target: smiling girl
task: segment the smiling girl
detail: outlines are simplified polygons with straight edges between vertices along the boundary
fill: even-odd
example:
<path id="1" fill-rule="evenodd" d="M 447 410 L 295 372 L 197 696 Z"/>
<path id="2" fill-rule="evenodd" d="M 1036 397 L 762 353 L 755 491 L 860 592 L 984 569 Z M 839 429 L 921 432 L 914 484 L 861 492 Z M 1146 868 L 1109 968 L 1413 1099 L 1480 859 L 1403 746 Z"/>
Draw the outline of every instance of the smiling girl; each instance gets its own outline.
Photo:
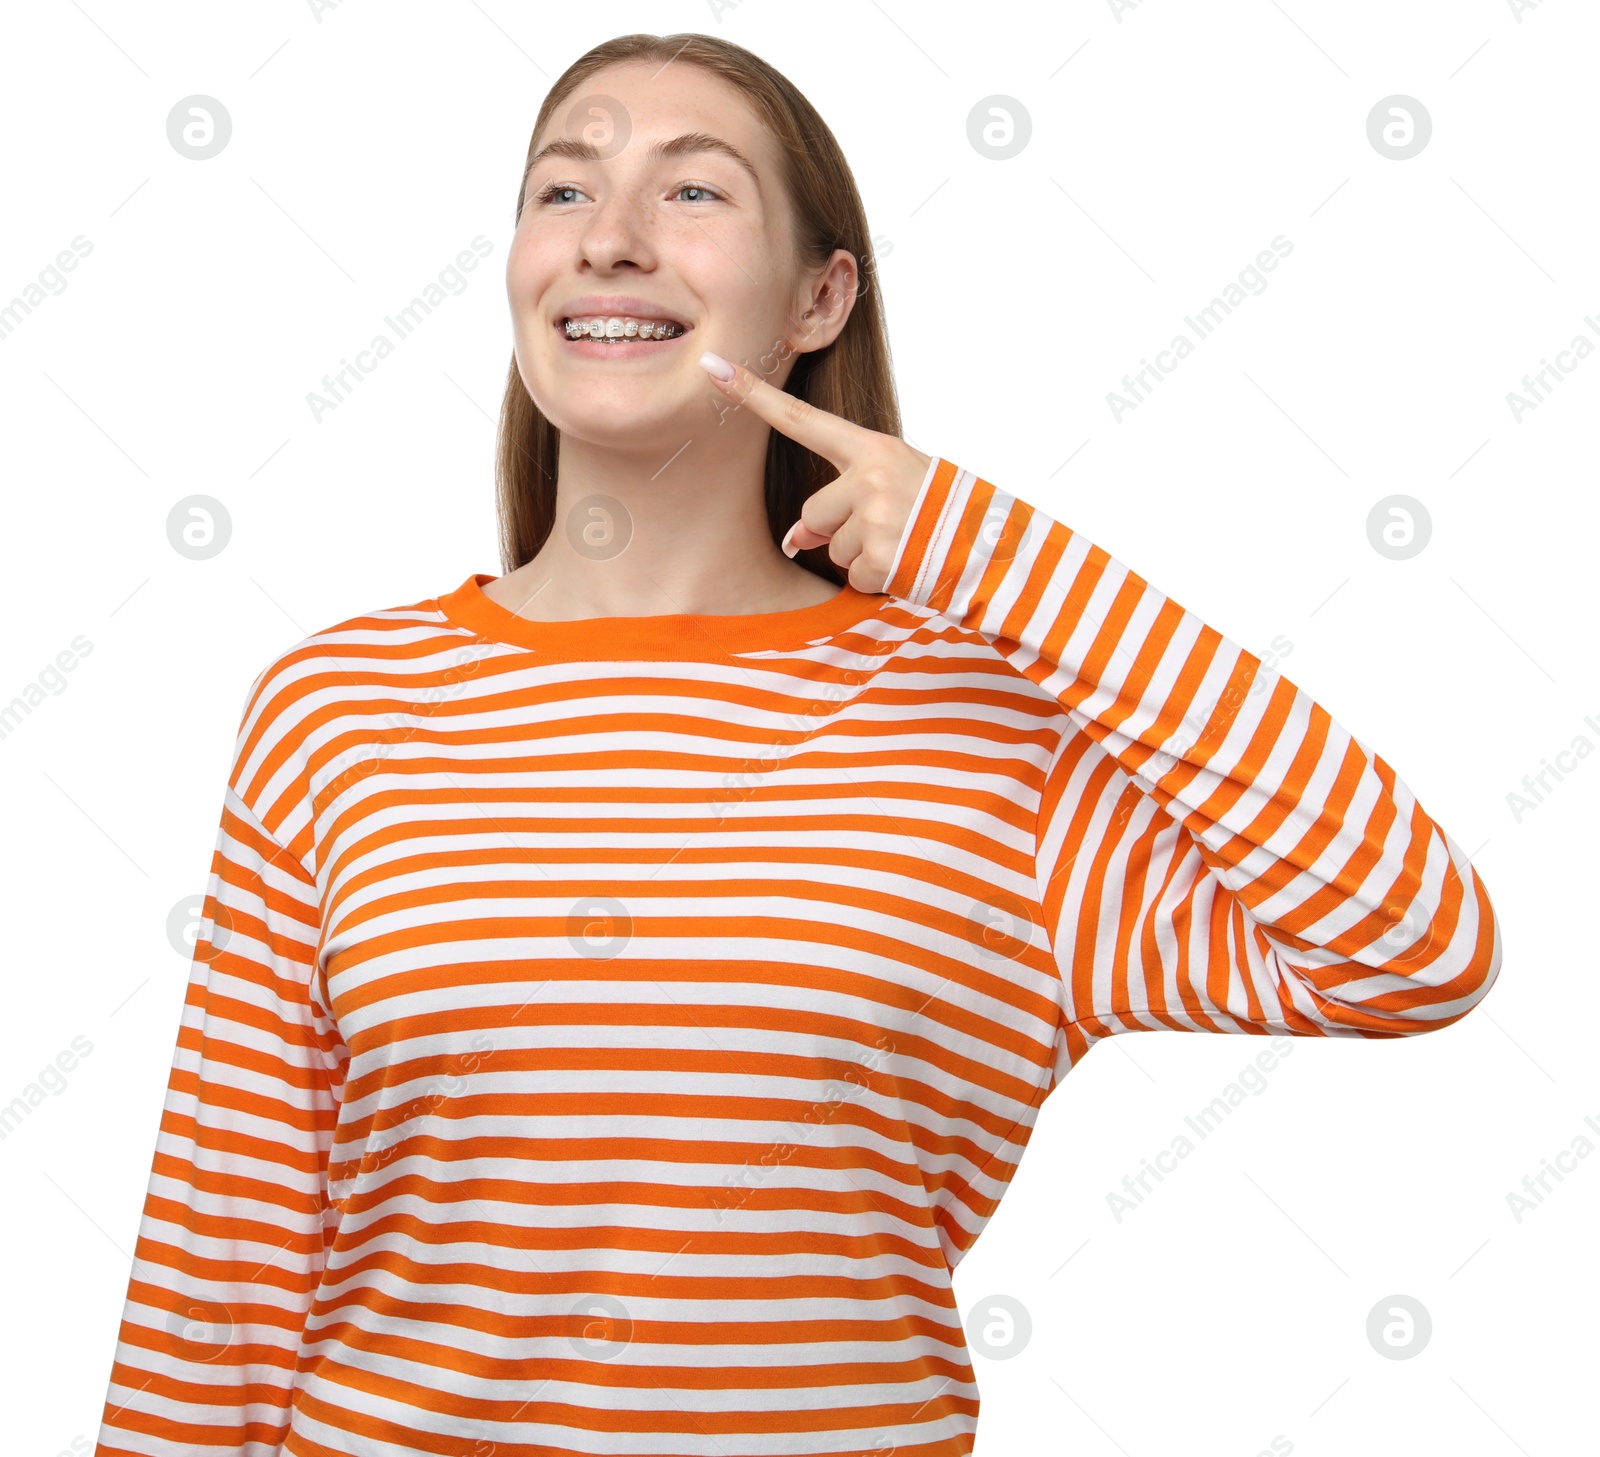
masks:
<path id="1" fill-rule="evenodd" d="M 1502 960 L 1496 916 L 1474 868 L 1388 765 L 1293 684 L 1071 528 L 969 471 L 902 440 L 862 203 L 834 137 L 794 86 L 754 55 L 712 38 L 628 36 L 595 48 L 555 82 L 535 124 L 506 274 L 515 342 L 498 450 L 504 575 L 473 574 L 442 595 L 349 618 L 294 645 L 257 675 L 240 726 L 97 1451 L 103 1454 L 485 1454 L 952 1457 L 971 1452 L 980 1402 L 951 1277 L 1005 1194 L 1044 1099 L 1102 1038 L 1146 1030 L 1386 1039 L 1448 1027 L 1485 997 Z"/>

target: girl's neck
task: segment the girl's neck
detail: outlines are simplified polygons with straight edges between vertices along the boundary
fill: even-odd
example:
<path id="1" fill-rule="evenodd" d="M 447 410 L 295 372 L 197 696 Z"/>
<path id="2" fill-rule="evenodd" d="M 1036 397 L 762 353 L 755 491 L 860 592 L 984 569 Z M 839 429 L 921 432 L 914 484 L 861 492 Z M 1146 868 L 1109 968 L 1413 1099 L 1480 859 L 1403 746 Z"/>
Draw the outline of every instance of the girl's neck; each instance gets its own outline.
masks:
<path id="1" fill-rule="evenodd" d="M 772 539 L 765 504 L 766 429 L 734 431 L 711 417 L 702 433 L 677 449 L 618 450 L 562 437 L 553 529 L 535 558 L 483 588 L 492 600 L 530 619 L 552 621 L 595 617 L 669 614 L 724 615 L 771 612 L 815 605 L 835 597 L 840 587 L 786 557 Z"/>

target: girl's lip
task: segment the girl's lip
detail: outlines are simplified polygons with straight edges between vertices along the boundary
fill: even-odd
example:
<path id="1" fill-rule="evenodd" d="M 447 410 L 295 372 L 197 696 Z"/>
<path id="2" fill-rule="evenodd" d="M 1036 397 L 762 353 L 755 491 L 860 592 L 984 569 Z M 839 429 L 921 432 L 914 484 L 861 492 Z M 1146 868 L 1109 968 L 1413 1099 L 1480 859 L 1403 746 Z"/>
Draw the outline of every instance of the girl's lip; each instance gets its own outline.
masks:
<path id="1" fill-rule="evenodd" d="M 631 295 L 611 295 L 593 294 L 570 298 L 559 308 L 559 318 L 620 316 L 644 319 L 666 319 L 687 328 L 688 320 L 662 301 L 654 301 Z"/>

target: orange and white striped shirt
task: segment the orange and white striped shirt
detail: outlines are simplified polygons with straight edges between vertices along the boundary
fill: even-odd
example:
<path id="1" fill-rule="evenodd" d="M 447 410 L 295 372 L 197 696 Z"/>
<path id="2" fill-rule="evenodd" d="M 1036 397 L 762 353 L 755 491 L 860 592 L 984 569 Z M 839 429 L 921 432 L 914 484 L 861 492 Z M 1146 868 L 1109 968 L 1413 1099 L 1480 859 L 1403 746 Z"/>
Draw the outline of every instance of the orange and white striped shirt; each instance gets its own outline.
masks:
<path id="1" fill-rule="evenodd" d="M 161 1457 L 428 1453 L 587 1457 L 970 1453 L 980 1402 L 950 1277 L 1007 1190 L 1044 1098 L 1101 1037 L 1142 1029 L 1387 1038 L 1447 1027 L 1485 997 L 1502 960 L 1497 920 L 1476 871 L 1391 770 L 1304 692 L 1068 527 L 946 460 L 933 461 L 902 536 L 888 589 L 779 613 L 532 622 L 493 602 L 479 573 L 439 598 L 357 616 L 303 639 L 252 684 L 239 733 L 96 1452 Z"/>

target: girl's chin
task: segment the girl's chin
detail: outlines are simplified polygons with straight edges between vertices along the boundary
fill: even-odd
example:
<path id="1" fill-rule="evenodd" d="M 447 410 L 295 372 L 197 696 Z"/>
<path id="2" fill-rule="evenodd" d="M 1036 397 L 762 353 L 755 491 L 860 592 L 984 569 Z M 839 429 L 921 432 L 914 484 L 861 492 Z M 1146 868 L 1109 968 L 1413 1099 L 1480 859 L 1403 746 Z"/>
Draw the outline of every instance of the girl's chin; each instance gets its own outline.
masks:
<path id="1" fill-rule="evenodd" d="M 668 400 L 661 389 L 634 389 L 615 387 L 600 391 L 563 393 L 559 400 L 538 401 L 542 413 L 564 437 L 595 445 L 627 448 L 661 445 L 669 456 L 696 432 L 691 423 L 706 406 L 684 395 Z"/>

